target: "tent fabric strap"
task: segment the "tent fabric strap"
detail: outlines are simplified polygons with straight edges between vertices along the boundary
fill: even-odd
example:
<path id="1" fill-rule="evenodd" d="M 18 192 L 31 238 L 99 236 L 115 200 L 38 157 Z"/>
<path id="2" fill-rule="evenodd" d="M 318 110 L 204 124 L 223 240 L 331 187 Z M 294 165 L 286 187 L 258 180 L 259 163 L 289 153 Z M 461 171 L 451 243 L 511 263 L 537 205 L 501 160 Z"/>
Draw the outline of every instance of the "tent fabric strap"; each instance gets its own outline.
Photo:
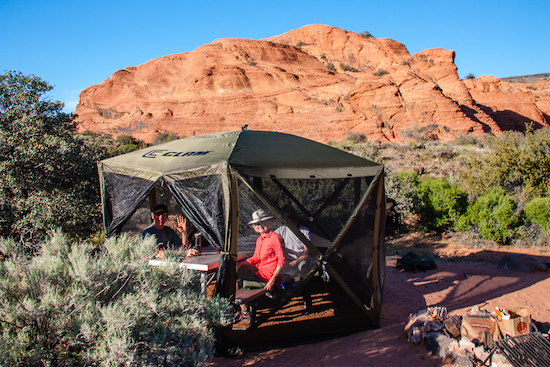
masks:
<path id="1" fill-rule="evenodd" d="M 371 182 L 367 190 L 358 204 L 342 229 L 331 244 L 327 250 L 324 255 L 324 259 L 328 259 L 331 254 L 335 251 L 342 240 L 351 227 L 355 220 L 359 212 L 363 208 L 379 180 L 383 170 L 377 174 Z M 381 208 L 377 208 L 376 207 L 377 211 Z"/>
<path id="2" fill-rule="evenodd" d="M 315 220 L 317 213 L 313 214 L 289 191 L 280 181 L 275 178 L 271 178 L 274 183 L 286 194 L 289 199 L 297 205 L 300 210 L 310 218 L 314 220 L 311 223 L 315 225 L 319 230 L 326 238 L 330 238 L 330 237 L 324 228 L 318 224 Z"/>
<path id="3" fill-rule="evenodd" d="M 189 201 L 184 192 L 179 192 L 176 188 L 172 183 L 168 183 L 168 187 L 174 198 L 187 218 L 189 218 L 194 226 L 198 228 L 199 230 L 209 243 L 213 245 L 217 250 L 221 250 L 224 247 L 217 240 L 216 236 L 214 236 L 206 225 L 201 219 L 200 213 L 194 213 L 192 205 Z"/>
<path id="4" fill-rule="evenodd" d="M 116 218 L 112 218 L 112 212 L 111 215 L 111 221 L 109 224 L 105 223 L 105 229 L 107 238 L 108 237 L 119 234 L 123 227 L 136 211 L 139 207 L 139 205 L 132 210 L 127 212 L 123 215 Z M 148 196 L 151 189 L 157 183 L 154 181 L 150 181 L 150 184 L 146 190 L 144 190 L 137 201 L 141 204 Z"/>
<path id="5" fill-rule="evenodd" d="M 223 189 L 225 197 L 226 220 L 225 225 L 225 241 L 219 268 L 217 275 L 215 294 L 232 299 L 235 295 L 236 285 L 236 266 L 231 266 L 232 261 L 236 264 L 238 252 L 238 227 L 239 223 L 238 212 L 239 207 L 237 173 L 229 165 L 226 174 L 222 176 Z"/>
<path id="6" fill-rule="evenodd" d="M 311 241 L 304 236 L 302 232 L 298 230 L 294 224 L 289 221 L 286 217 L 270 200 L 265 197 L 261 191 L 257 189 L 254 185 L 247 180 L 238 172 L 237 173 L 241 181 L 261 200 L 263 204 L 267 206 L 271 211 L 277 215 L 279 219 L 289 227 L 292 231 L 304 244 L 308 249 L 311 255 L 318 259 L 322 257 L 321 252 L 313 245 Z"/>
<path id="7" fill-rule="evenodd" d="M 383 235 L 380 227 L 382 218 L 382 210 L 378 209 L 375 216 L 373 247 L 373 290 L 371 304 L 376 305 L 380 305 L 382 296 L 381 293 L 382 286 L 380 283 L 380 266 L 385 266 L 385 264 L 379 264 L 379 251 L 380 237 Z M 378 189 L 376 204 L 378 208 L 381 208 L 383 200 L 385 196 L 384 178 L 385 174 L 383 170 L 379 174 L 380 178 L 376 180 Z M 384 210 L 383 208 L 385 217 L 385 207 Z"/>
<path id="8" fill-rule="evenodd" d="M 340 286 L 344 291 L 352 300 L 363 312 L 363 313 L 370 321 L 374 323 L 374 325 L 378 325 L 377 321 L 372 319 L 369 311 L 374 311 L 371 307 L 364 304 L 358 298 L 336 271 L 331 265 L 332 264 L 328 263 L 326 265 L 327 270 L 331 276 Z"/>
<path id="9" fill-rule="evenodd" d="M 349 178 L 345 178 L 338 186 L 334 191 L 324 202 L 313 215 L 313 218 L 315 218 L 321 214 L 323 210 L 327 208 L 330 204 L 341 192 L 350 180 Z"/>

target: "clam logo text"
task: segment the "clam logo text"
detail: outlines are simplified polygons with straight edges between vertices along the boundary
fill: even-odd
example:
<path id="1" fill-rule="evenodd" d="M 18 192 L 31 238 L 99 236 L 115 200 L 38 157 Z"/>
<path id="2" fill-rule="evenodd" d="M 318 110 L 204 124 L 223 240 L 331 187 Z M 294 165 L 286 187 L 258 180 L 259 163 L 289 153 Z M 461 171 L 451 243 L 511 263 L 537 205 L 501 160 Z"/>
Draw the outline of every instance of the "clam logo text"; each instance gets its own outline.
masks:
<path id="1" fill-rule="evenodd" d="M 198 156 L 202 156 L 207 154 L 211 152 L 212 151 L 199 151 L 183 152 L 179 152 L 163 150 L 151 150 L 143 155 L 144 158 L 170 157 L 181 157 Z"/>

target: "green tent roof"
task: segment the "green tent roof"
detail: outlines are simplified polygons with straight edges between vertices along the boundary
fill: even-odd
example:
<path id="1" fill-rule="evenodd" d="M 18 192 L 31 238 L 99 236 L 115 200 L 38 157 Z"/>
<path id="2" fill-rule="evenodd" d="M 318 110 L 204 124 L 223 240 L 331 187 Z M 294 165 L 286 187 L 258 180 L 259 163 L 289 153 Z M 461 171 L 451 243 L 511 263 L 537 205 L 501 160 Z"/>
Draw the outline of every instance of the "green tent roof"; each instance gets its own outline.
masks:
<path id="1" fill-rule="evenodd" d="M 242 130 L 244 131 L 214 133 L 180 139 L 104 160 L 100 162 L 103 171 L 139 177 L 155 181 L 160 176 L 173 180 L 196 176 L 198 171 L 200 175 L 211 173 L 219 173 L 219 169 L 229 165 L 247 175 L 257 177 L 298 178 L 334 178 L 368 176 L 374 176 L 382 170 L 381 165 L 317 142 L 288 134 L 272 132 Z"/>

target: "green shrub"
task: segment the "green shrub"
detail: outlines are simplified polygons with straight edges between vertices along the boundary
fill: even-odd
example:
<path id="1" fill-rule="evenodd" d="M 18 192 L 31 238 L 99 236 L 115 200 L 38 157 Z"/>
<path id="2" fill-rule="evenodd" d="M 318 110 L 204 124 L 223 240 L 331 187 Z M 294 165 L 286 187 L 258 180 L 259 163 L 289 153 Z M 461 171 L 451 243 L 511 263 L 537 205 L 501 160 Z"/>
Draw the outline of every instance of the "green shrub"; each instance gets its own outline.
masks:
<path id="1" fill-rule="evenodd" d="M 335 72 L 337 71 L 336 68 L 333 63 L 329 62 L 327 65 L 327 69 L 328 69 Z"/>
<path id="2" fill-rule="evenodd" d="M 344 71 L 359 72 L 360 70 L 348 64 L 341 63 L 340 66 L 340 68 Z"/>
<path id="3" fill-rule="evenodd" d="M 540 198 L 536 198 L 526 203 L 523 210 L 526 222 L 530 224 L 536 225 L 546 231 L 550 231 L 550 197 L 544 197 Z"/>
<path id="4" fill-rule="evenodd" d="M 147 147 L 146 143 L 129 135 L 122 134 L 118 136 L 115 140 L 116 146 L 115 150 L 113 150 L 110 152 L 114 155 L 124 154 Z"/>
<path id="5" fill-rule="evenodd" d="M 346 140 L 339 143 L 327 142 L 327 144 L 336 148 L 372 161 L 376 162 L 379 160 L 379 156 L 380 148 L 378 143 L 374 141 L 370 142 L 364 134 L 360 133 L 349 132 L 347 136 Z"/>
<path id="6" fill-rule="evenodd" d="M 409 217 L 418 213 L 419 209 L 419 202 L 417 194 L 418 186 L 420 182 L 420 177 L 417 173 L 399 172 L 395 173 L 391 169 L 387 169 L 386 174 L 386 187 L 387 197 L 396 201 L 396 209 L 403 217 Z"/>
<path id="7" fill-rule="evenodd" d="M 481 144 L 479 139 L 476 135 L 469 134 L 467 135 L 463 134 L 458 136 L 451 142 L 455 145 L 463 145 L 461 146 L 470 145 L 479 145 Z"/>
<path id="8" fill-rule="evenodd" d="M 469 206 L 465 214 L 460 217 L 455 227 L 459 231 L 464 231 L 469 230 L 472 226 L 476 227 L 480 235 L 485 239 L 507 244 L 514 236 L 519 223 L 519 216 L 517 212 L 517 205 L 514 199 L 501 188 L 497 187 L 492 189 L 482 196 Z"/>
<path id="9" fill-rule="evenodd" d="M 419 213 L 421 216 L 421 225 L 424 230 L 443 230 L 453 225 L 466 210 L 467 206 L 467 195 L 459 189 L 458 185 L 451 183 L 445 179 L 437 178 L 430 178 L 419 182 L 417 193 L 420 204 Z"/>
<path id="10" fill-rule="evenodd" d="M 169 132 L 162 132 L 164 133 L 160 133 L 154 140 L 152 144 L 152 145 L 156 145 L 178 139 L 178 137 L 176 134 Z"/>
<path id="11" fill-rule="evenodd" d="M 472 73 L 470 73 L 464 78 L 472 80 L 476 78 L 474 74 Z"/>
<path id="12" fill-rule="evenodd" d="M 63 104 L 58 101 L 54 102 L 43 98 L 44 94 L 53 88 L 47 83 L 34 75 L 27 76 L 17 72 L 10 71 L 0 76 L 0 236 L 9 236 L 24 241 L 41 241 L 45 236 L 45 229 L 60 227 L 67 233 L 76 236 L 85 237 L 98 229 L 101 220 L 99 186 L 96 163 L 102 152 L 95 145 L 76 136 L 74 132 L 75 116 L 63 113 Z"/>
<path id="13" fill-rule="evenodd" d="M 365 38 L 369 39 L 373 37 L 370 32 L 366 31 L 362 32 L 361 35 L 363 35 Z"/>
<path id="14" fill-rule="evenodd" d="M 203 365 L 214 353 L 214 328 L 229 323 L 230 308 L 225 300 L 216 297 L 209 301 L 195 289 L 196 277 L 191 272 L 179 268 L 176 264 L 164 266 L 149 266 L 148 261 L 154 253 L 154 239 L 144 240 L 129 237 L 111 238 L 105 241 L 100 251 L 93 245 L 85 243 L 70 244 L 66 236 L 57 230 L 42 245 L 39 256 L 30 256 L 20 245 L 9 239 L 0 238 L 0 251 L 5 258 L 0 263 L 0 297 L 2 304 L 0 311 L 0 365 L 21 366 L 158 366 Z"/>
<path id="15" fill-rule="evenodd" d="M 486 192 L 489 187 L 501 187 L 509 193 L 521 191 L 526 198 L 547 196 L 550 192 L 550 129 L 546 127 L 534 131 L 528 126 L 526 132 L 507 132 L 497 137 L 489 136 L 484 140 L 488 148 L 484 152 L 476 151 L 471 154 L 461 178 L 468 191 L 476 195 L 481 195 Z"/>
<path id="16" fill-rule="evenodd" d="M 349 132 L 348 133 L 346 139 L 352 141 L 356 143 L 362 143 L 367 142 L 367 138 L 365 134 L 363 133 L 355 132 L 351 131 Z"/>
<path id="17" fill-rule="evenodd" d="M 379 76 L 380 77 L 385 75 L 389 73 L 387 71 L 383 69 L 380 69 L 374 73 L 375 76 Z"/>

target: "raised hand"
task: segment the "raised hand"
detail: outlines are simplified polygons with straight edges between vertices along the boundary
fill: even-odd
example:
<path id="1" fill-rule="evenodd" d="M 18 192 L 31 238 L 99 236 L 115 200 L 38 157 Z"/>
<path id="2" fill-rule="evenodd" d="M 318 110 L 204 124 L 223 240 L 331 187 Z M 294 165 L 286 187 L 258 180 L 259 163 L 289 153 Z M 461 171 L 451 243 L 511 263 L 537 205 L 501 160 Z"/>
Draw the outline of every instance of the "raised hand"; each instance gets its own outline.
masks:
<path id="1" fill-rule="evenodd" d="M 187 235 L 187 219 L 182 216 L 177 216 L 177 223 L 176 228 L 182 235 L 186 237 Z"/>

